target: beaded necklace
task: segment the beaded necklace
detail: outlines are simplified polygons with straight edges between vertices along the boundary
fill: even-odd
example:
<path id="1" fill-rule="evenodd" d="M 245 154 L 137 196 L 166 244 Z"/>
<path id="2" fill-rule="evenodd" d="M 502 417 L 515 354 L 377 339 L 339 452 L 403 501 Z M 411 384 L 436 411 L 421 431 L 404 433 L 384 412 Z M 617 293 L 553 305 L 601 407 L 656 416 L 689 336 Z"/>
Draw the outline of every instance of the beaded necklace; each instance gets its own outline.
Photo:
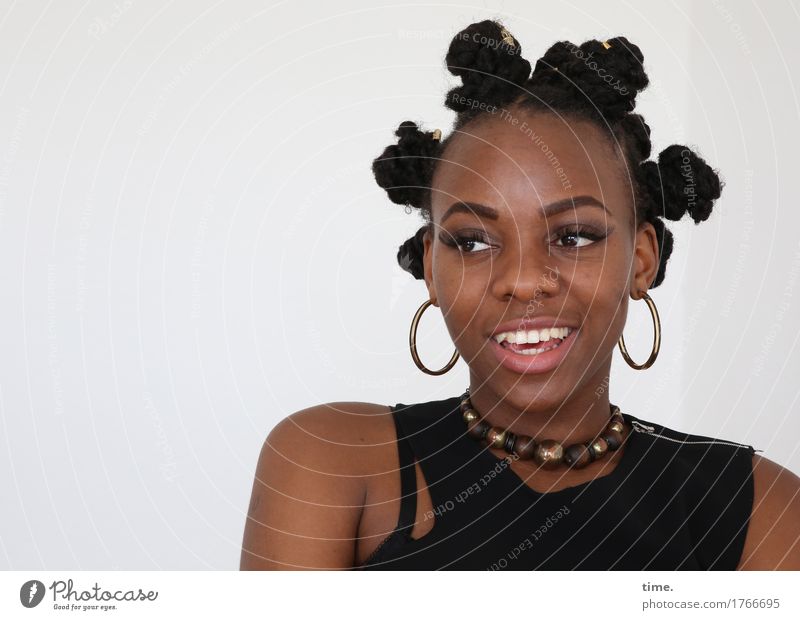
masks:
<path id="1" fill-rule="evenodd" d="M 515 455 L 521 460 L 533 460 L 544 469 L 554 469 L 563 464 L 574 469 L 580 469 L 614 451 L 622 445 L 625 422 L 619 407 L 612 404 L 610 421 L 594 440 L 584 443 L 577 443 L 564 447 L 558 441 L 546 439 L 538 442 L 526 435 L 518 435 L 509 430 L 491 425 L 481 417 L 472 405 L 467 390 L 461 398 L 460 409 L 464 421 L 468 428 L 468 435 L 478 441 L 486 441 L 491 446 Z"/>

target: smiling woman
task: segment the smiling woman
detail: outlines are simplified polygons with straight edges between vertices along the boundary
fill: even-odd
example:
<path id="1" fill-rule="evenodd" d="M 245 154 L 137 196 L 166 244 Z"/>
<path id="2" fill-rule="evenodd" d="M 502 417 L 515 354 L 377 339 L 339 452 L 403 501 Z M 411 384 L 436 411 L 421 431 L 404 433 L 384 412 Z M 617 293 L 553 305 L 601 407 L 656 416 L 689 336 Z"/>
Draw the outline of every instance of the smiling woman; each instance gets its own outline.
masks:
<path id="1" fill-rule="evenodd" d="M 663 282 L 673 243 L 663 219 L 706 221 L 723 187 L 716 172 L 688 147 L 672 144 L 651 161 L 650 128 L 634 109 L 636 95 L 649 84 L 639 48 L 624 37 L 575 44 L 556 42 L 532 68 L 516 39 L 497 21 L 482 21 L 455 35 L 447 55 L 447 66 L 463 83 L 446 94 L 446 106 L 459 113 L 449 137 L 405 120 L 396 131 L 398 139 L 373 162 L 374 177 L 393 202 L 418 209 L 425 223 L 398 251 L 398 264 L 427 285 L 428 297 L 412 323 L 412 355 L 422 371 L 441 375 L 461 356 L 469 366 L 470 384 L 465 393 L 448 399 L 390 407 L 364 403 L 333 403 L 307 409 L 286 418 L 269 434 L 259 461 L 242 553 L 242 568 L 526 569 L 800 569 L 800 479 L 745 444 L 726 439 L 687 434 L 638 418 L 608 400 L 610 369 L 615 345 L 634 369 L 650 368 L 659 353 L 660 323 L 655 303 L 646 292 Z M 418 358 L 413 338 L 418 317 L 431 305 L 440 307 L 457 352 L 444 370 L 430 370 Z M 623 337 L 629 299 L 645 301 L 653 316 L 654 342 L 649 360 L 637 365 L 626 353 Z"/>

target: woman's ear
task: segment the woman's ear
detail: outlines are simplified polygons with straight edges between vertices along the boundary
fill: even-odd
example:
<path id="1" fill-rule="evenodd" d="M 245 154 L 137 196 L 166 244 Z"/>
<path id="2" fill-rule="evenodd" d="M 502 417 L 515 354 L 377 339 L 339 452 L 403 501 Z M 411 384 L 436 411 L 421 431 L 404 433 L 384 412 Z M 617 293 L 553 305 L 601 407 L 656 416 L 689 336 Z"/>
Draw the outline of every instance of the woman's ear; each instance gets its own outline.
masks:
<path id="1" fill-rule="evenodd" d="M 630 293 L 634 299 L 641 299 L 641 293 L 649 290 L 657 275 L 660 258 L 657 234 L 654 226 L 649 222 L 644 222 L 637 230 L 634 249 L 634 270 Z"/>
<path id="2" fill-rule="evenodd" d="M 436 297 L 435 287 L 433 281 L 432 271 L 433 251 L 433 238 L 432 234 L 433 228 L 433 223 L 427 229 L 423 237 L 423 242 L 424 252 L 423 256 L 424 270 L 424 277 L 429 294 L 429 298 L 433 303 L 433 305 L 438 306 L 438 301 Z"/>

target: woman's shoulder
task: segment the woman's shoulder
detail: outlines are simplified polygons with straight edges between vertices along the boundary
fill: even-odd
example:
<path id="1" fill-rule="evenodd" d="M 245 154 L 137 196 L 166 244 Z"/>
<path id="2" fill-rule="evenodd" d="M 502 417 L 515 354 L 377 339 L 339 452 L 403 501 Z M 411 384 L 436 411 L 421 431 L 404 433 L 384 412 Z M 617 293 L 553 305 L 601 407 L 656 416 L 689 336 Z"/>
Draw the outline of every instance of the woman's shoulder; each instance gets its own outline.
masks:
<path id="1" fill-rule="evenodd" d="M 684 497 L 687 505 L 696 506 L 692 518 L 696 521 L 705 521 L 711 513 L 727 508 L 732 512 L 749 503 L 752 486 L 753 456 L 757 450 L 751 445 L 733 440 L 725 434 L 709 435 L 683 431 L 666 425 L 625 414 L 631 423 L 636 442 L 636 451 L 644 466 L 642 473 L 648 480 L 654 476 L 668 492 L 679 493 Z"/>
<path id="2" fill-rule="evenodd" d="M 386 425 L 391 422 L 389 406 L 361 402 L 331 402 L 305 408 L 284 417 L 270 431 L 263 443 L 256 467 L 242 547 L 241 569 L 284 569 L 294 567 L 335 569 L 351 567 L 365 499 L 375 470 L 383 465 L 387 452 Z"/>
<path id="3" fill-rule="evenodd" d="M 725 434 L 708 435 L 680 430 L 674 427 L 625 414 L 631 423 L 633 432 L 641 441 L 639 453 L 647 463 L 647 470 L 657 469 L 680 486 L 681 492 L 696 501 L 706 503 L 729 497 L 731 487 L 746 493 L 752 471 L 753 456 L 757 451 L 752 445 L 738 441 Z"/>
<path id="4" fill-rule="evenodd" d="M 658 423 L 627 415 L 632 425 L 636 450 L 642 465 L 641 474 L 644 480 L 655 480 L 666 493 L 680 494 L 687 505 L 694 507 L 690 519 L 694 525 L 711 526 L 707 521 L 715 513 L 718 520 L 721 511 L 729 513 L 748 511 L 751 500 L 754 446 L 731 439 L 726 434 L 710 435 L 688 432 Z"/>
<path id="5" fill-rule="evenodd" d="M 280 420 L 268 434 L 266 441 L 274 449 L 296 454 L 338 467 L 345 473 L 355 475 L 366 472 L 359 471 L 359 465 L 371 461 L 371 454 L 387 443 L 394 428 L 390 406 L 371 402 L 353 401 L 335 401 L 310 406 L 296 411 Z"/>
<path id="6" fill-rule="evenodd" d="M 800 570 L 800 477 L 781 465 L 756 453 L 753 457 L 753 480 L 754 488 L 752 513 L 739 567 L 740 570 Z"/>
<path id="7" fill-rule="evenodd" d="M 733 497 L 746 497 L 749 514 L 746 536 L 738 568 L 742 570 L 800 570 L 800 478 L 790 470 L 763 456 L 752 445 L 739 442 L 724 436 L 712 436 L 680 431 L 661 424 L 630 416 L 635 431 L 651 438 L 651 447 L 659 446 L 661 455 L 680 465 L 687 479 L 681 485 L 687 493 L 695 495 L 695 519 L 712 519 L 716 527 L 722 527 L 718 516 L 733 505 Z"/>
<path id="8" fill-rule="evenodd" d="M 679 431 L 664 425 L 630 416 L 634 429 L 663 448 L 662 453 L 687 466 L 686 492 L 697 491 L 698 506 L 711 508 L 715 505 L 717 514 L 730 506 L 732 494 L 748 492 L 748 505 L 752 498 L 746 536 L 739 566 L 739 570 L 800 570 L 800 477 L 774 461 L 761 455 L 752 445 L 739 442 L 724 436 L 711 436 Z"/>
<path id="9" fill-rule="evenodd" d="M 726 452 L 741 450 L 754 454 L 756 450 L 752 445 L 739 442 L 725 436 L 712 436 L 682 431 L 656 422 L 645 420 L 629 414 L 624 414 L 631 422 L 634 431 L 658 441 L 663 445 L 681 449 L 686 454 L 693 452 L 700 453 L 714 450 Z"/>
<path id="10" fill-rule="evenodd" d="M 317 424 L 326 424 L 345 425 L 349 422 L 367 419 L 374 419 L 382 414 L 387 414 L 391 411 L 389 405 L 360 401 L 337 401 L 317 404 L 296 411 L 288 415 L 278 423 L 283 424 L 289 421 L 306 421 Z"/>

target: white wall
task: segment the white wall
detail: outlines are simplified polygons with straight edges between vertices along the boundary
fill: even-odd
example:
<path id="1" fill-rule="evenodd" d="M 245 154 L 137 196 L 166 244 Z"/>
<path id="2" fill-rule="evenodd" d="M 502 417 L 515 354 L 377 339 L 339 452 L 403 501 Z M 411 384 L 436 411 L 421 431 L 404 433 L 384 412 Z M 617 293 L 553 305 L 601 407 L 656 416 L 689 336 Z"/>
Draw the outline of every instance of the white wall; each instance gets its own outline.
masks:
<path id="1" fill-rule="evenodd" d="M 3 285 L 0 376 L 0 569 L 236 569 L 255 460 L 264 437 L 278 420 L 297 409 L 327 401 L 413 402 L 458 395 L 468 383 L 464 363 L 442 378 L 421 375 L 406 350 L 409 321 L 427 292 L 394 262 L 395 249 L 420 223 L 389 202 L 371 178 L 370 164 L 406 117 L 447 131 L 453 118 L 441 103 L 452 80 L 442 63 L 451 35 L 473 21 L 500 16 L 533 62 L 557 39 L 583 40 L 624 34 L 642 48 L 653 87 L 638 100 L 658 148 L 686 140 L 721 171 L 728 185 L 713 217 L 701 226 L 672 224 L 677 243 L 665 283 L 653 292 L 664 326 L 661 356 L 650 371 L 636 372 L 616 357 L 611 398 L 635 415 L 684 430 L 751 443 L 772 459 L 800 473 L 798 403 L 797 280 L 800 269 L 795 149 L 799 129 L 796 78 L 798 11 L 785 2 L 761 8 L 746 0 L 707 3 L 487 2 L 482 3 L 284 2 L 270 9 L 257 2 L 4 2 L 0 8 L 0 267 Z M 429 311 L 419 334 L 429 366 L 445 362 L 453 351 L 440 317 Z M 646 358 L 652 331 L 644 303 L 633 305 L 625 339 L 637 360 Z"/>

